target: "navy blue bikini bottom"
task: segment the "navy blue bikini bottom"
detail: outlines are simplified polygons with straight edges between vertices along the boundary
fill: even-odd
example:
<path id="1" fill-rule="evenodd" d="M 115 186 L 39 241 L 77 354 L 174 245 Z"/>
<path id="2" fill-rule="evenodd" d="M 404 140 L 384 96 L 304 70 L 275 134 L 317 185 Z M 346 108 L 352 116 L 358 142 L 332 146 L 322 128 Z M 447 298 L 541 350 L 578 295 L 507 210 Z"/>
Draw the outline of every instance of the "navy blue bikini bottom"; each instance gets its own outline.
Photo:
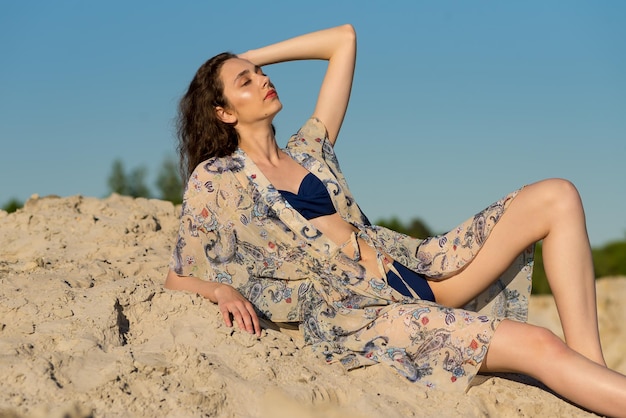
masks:
<path id="1" fill-rule="evenodd" d="M 402 279 L 411 287 L 420 298 L 420 299 L 435 302 L 435 297 L 425 277 L 411 270 L 394 260 L 393 265 L 403 278 L 400 279 L 391 269 L 387 273 L 387 283 L 400 293 L 411 298 L 412 296 L 408 289 L 402 281 Z"/>

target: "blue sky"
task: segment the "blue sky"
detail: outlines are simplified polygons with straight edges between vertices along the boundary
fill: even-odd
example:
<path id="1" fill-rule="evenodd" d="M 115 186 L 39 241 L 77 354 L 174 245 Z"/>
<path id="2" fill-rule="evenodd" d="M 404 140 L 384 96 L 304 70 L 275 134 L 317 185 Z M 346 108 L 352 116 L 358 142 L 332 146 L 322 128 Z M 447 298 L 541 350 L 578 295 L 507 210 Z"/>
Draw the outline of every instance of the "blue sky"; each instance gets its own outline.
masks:
<path id="1" fill-rule="evenodd" d="M 565 177 L 577 184 L 585 204 L 591 243 L 596 246 L 626 236 L 626 1 L 395 1 L 377 2 L 319 1 L 313 2 L 105 1 L 3 1 L 0 24 L 0 205 L 14 197 L 25 201 L 31 194 L 107 196 L 107 180 L 113 160 L 120 157 L 128 169 L 144 165 L 150 172 L 150 187 L 163 160 L 176 154 L 173 122 L 177 103 L 200 63 L 222 50 L 240 52 L 299 34 L 344 23 L 353 23 L 358 35 L 357 71 L 350 107 L 336 148 L 344 171 L 361 207 L 372 220 L 396 216 L 405 222 L 418 216 L 438 233 L 451 228 L 511 190 L 546 177 Z M 267 67 L 285 106 L 275 121 L 281 145 L 311 113 L 324 66 L 319 62 L 295 62 Z"/>

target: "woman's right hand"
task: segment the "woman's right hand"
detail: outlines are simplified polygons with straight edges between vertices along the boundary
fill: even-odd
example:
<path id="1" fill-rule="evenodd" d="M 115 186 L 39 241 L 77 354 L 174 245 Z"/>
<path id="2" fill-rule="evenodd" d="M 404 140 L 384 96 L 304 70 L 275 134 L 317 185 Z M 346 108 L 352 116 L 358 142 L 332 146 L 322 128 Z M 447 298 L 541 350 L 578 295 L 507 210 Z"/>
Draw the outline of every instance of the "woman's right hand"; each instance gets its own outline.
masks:
<path id="1" fill-rule="evenodd" d="M 216 282 L 202 280 L 191 276 L 178 276 L 173 270 L 169 270 L 165 283 L 165 288 L 173 290 L 182 290 L 196 293 L 208 299 L 212 302 L 217 304 L 223 317 L 225 324 L 229 327 L 233 326 L 231 315 L 241 330 L 244 330 L 252 334 L 261 335 L 261 329 L 257 315 L 253 305 L 239 292 L 233 287 L 227 284 Z"/>
<path id="2" fill-rule="evenodd" d="M 229 327 L 233 327 L 233 318 L 240 329 L 256 335 L 260 338 L 261 330 L 259 320 L 253 305 L 239 292 L 234 288 L 227 284 L 220 284 L 213 289 L 213 295 L 223 317 L 225 324 Z"/>

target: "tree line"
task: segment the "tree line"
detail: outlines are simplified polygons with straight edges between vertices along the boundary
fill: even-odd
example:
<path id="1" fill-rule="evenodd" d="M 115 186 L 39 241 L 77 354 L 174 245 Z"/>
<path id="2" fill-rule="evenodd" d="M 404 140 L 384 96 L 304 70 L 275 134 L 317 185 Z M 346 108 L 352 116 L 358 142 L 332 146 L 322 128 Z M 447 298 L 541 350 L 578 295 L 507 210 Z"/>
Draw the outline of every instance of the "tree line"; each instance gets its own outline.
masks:
<path id="1" fill-rule="evenodd" d="M 134 197 L 139 197 L 150 198 L 155 197 L 146 182 L 147 173 L 147 169 L 143 166 L 136 167 L 128 172 L 124 166 L 122 160 L 116 159 L 112 165 L 112 169 L 107 181 L 109 192 Z M 163 162 L 157 176 L 155 184 L 159 192 L 156 196 L 162 200 L 170 201 L 175 204 L 182 203 L 183 186 L 176 161 L 172 158 L 168 157 Z"/>
<path id="2" fill-rule="evenodd" d="M 111 172 L 107 179 L 109 193 L 115 193 L 128 196 L 150 198 L 154 197 L 177 204 L 182 203 L 183 185 L 176 161 L 168 156 L 163 162 L 156 177 L 155 185 L 158 192 L 155 195 L 147 183 L 147 168 L 141 166 L 128 170 L 120 159 L 116 159 L 112 165 Z M 624 240 L 611 242 L 601 247 L 592 249 L 596 277 L 626 276 L 626 235 Z M 378 219 L 375 224 L 421 239 L 436 235 L 422 219 L 416 217 L 405 223 L 395 217 L 385 219 Z M 536 246 L 532 290 L 532 294 L 550 294 L 550 289 L 543 265 L 542 246 L 539 242 Z M 23 202 L 13 198 L 4 204 L 2 209 L 7 212 L 14 212 L 23 206 Z"/>
<path id="3" fill-rule="evenodd" d="M 126 196 L 149 198 L 157 198 L 177 204 L 182 203 L 183 186 L 178 168 L 177 162 L 172 157 L 167 157 L 163 161 L 156 177 L 155 185 L 158 192 L 155 194 L 152 189 L 148 186 L 147 181 L 148 170 L 145 166 L 141 166 L 128 170 L 121 159 L 117 159 L 113 161 L 111 171 L 107 179 L 108 195 L 115 193 Z M 11 198 L 2 206 L 2 210 L 11 213 L 23 207 L 24 203 L 16 198 Z"/>

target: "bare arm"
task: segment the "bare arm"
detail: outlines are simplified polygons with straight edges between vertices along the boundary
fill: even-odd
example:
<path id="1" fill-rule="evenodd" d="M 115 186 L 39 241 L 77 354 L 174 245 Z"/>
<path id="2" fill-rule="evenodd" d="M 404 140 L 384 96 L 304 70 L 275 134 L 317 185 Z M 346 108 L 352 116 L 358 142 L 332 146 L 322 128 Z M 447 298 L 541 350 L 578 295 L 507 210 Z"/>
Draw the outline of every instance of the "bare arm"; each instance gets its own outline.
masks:
<path id="1" fill-rule="evenodd" d="M 354 29 L 351 25 L 344 25 L 299 36 L 254 50 L 248 51 L 238 56 L 261 66 L 276 63 L 295 60 L 315 59 L 328 60 L 328 66 L 318 97 L 313 116 L 322 121 L 328 132 L 329 139 L 333 145 L 336 140 L 347 109 L 352 85 L 356 56 L 356 35 Z"/>
<path id="2" fill-rule="evenodd" d="M 261 329 L 258 318 L 252 304 L 235 289 L 227 284 L 205 281 L 194 277 L 178 276 L 173 270 L 169 270 L 164 287 L 171 290 L 183 290 L 198 294 L 217 304 L 222 314 L 226 325 L 232 327 L 231 314 L 241 330 L 245 330 L 250 333 L 254 333 L 259 337 Z"/>

